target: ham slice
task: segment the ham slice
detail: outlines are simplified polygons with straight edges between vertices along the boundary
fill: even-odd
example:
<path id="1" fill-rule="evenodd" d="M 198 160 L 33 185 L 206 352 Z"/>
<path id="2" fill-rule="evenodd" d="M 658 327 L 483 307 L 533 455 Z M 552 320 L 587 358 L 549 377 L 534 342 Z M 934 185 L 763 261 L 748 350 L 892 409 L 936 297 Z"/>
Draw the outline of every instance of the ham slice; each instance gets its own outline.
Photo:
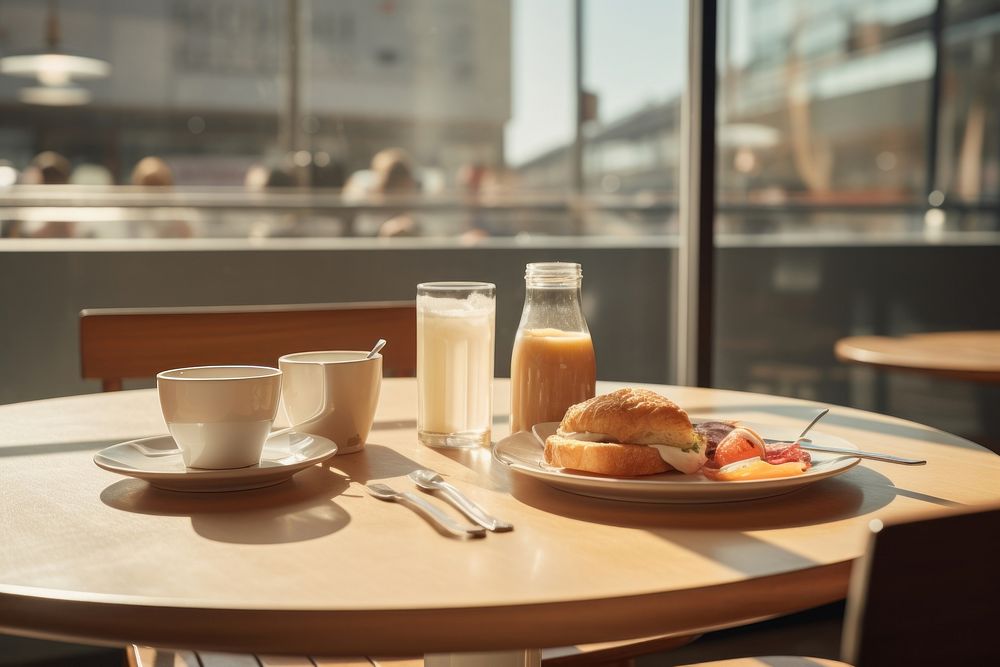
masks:
<path id="1" fill-rule="evenodd" d="M 801 448 L 797 443 L 785 443 L 765 444 L 766 454 L 764 460 L 773 465 L 778 465 L 793 462 L 798 462 L 805 463 L 808 468 L 811 464 L 811 457 L 809 453 Z"/>

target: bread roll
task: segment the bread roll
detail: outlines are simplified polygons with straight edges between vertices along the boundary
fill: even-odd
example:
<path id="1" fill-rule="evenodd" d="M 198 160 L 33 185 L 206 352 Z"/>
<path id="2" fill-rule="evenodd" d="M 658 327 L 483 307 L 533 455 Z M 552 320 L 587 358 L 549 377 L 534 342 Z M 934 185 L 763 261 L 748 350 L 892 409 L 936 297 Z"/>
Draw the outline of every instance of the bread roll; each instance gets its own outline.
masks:
<path id="1" fill-rule="evenodd" d="M 639 445 L 582 441 L 553 434 L 545 440 L 544 459 L 548 464 L 559 467 L 614 476 L 631 476 L 655 474 L 669 471 L 673 468 L 666 463 L 655 448 Z"/>
<path id="2" fill-rule="evenodd" d="M 699 441 L 688 415 L 672 401 L 650 390 L 633 388 L 624 388 L 608 394 L 598 396 L 570 407 L 560 425 L 559 434 L 566 435 L 575 432 L 586 432 L 606 434 L 610 440 L 618 443 L 659 444 L 681 447 L 688 447 Z"/>
<path id="3" fill-rule="evenodd" d="M 685 473 L 695 473 L 706 461 L 704 443 L 694 429 L 686 413 L 670 400 L 654 392 L 644 389 L 626 388 L 571 406 L 567 411 L 556 434 L 545 441 L 544 460 L 551 465 L 613 476 L 630 476 L 655 474 L 675 469 Z"/>

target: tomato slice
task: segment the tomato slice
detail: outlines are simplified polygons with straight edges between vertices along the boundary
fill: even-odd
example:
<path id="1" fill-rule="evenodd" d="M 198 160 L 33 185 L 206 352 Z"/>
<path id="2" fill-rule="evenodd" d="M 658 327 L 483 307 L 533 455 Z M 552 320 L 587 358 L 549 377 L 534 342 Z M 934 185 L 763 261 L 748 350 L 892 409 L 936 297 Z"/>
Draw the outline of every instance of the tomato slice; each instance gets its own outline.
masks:
<path id="1" fill-rule="evenodd" d="M 720 468 L 733 463 L 755 457 L 765 458 L 767 454 L 763 439 L 750 429 L 736 428 L 724 437 L 716 447 L 713 460 L 716 467 Z"/>

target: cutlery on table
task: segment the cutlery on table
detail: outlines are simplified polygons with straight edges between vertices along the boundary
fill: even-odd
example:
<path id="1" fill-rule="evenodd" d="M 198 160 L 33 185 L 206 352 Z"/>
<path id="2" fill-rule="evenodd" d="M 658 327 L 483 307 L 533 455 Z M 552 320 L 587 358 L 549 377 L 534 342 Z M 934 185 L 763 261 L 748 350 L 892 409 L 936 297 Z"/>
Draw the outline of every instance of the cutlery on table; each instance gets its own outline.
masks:
<path id="1" fill-rule="evenodd" d="M 818 421 L 829 413 L 829 408 L 825 408 L 820 410 L 806 426 L 798 436 L 795 441 L 797 443 L 805 438 L 807 434 Z"/>
<path id="2" fill-rule="evenodd" d="M 428 492 L 439 491 L 445 499 L 469 518 L 486 529 L 495 532 L 505 532 L 513 530 L 513 525 L 489 514 L 459 491 L 456 487 L 447 482 L 438 474 L 432 470 L 420 469 L 410 473 L 409 478 L 421 489 Z"/>
<path id="3" fill-rule="evenodd" d="M 794 441 L 803 449 L 828 453 L 841 454 L 858 458 L 874 460 L 905 465 L 925 465 L 927 460 L 913 459 L 875 452 L 871 452 L 819 445 L 814 444 L 806 435 L 818 421 L 828 413 L 830 409 L 826 408 L 821 410 L 807 425 Z M 780 442 L 768 440 L 764 442 Z"/>
<path id="4" fill-rule="evenodd" d="M 446 532 L 456 537 L 469 538 L 485 537 L 486 532 L 482 527 L 462 524 L 456 521 L 427 501 L 409 492 L 398 492 L 385 484 L 377 483 L 371 483 L 366 486 L 369 493 L 374 497 L 383 501 L 396 502 L 406 505 L 433 521 L 439 527 Z"/>
<path id="5" fill-rule="evenodd" d="M 848 456 L 904 465 L 923 465 L 927 463 L 926 460 L 906 458 L 882 453 L 825 446 L 813 444 L 808 438 L 797 440 L 799 445 L 802 449 L 830 453 L 841 454 Z"/>

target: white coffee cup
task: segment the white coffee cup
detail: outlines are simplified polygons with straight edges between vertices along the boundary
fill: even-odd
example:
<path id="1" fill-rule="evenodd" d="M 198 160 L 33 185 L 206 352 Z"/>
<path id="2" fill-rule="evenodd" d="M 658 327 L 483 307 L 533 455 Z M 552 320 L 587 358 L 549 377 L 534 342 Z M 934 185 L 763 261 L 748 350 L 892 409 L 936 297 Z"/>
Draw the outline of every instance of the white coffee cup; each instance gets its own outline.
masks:
<path id="1" fill-rule="evenodd" d="M 276 415 L 281 392 L 282 372 L 276 368 L 253 366 L 204 366 L 163 371 L 157 375 L 157 385 L 162 412 L 169 431 L 180 449 L 185 465 L 192 468 L 223 469 L 244 467 L 257 464 Z"/>
<path id="2" fill-rule="evenodd" d="M 368 351 L 315 351 L 283 355 L 278 362 L 283 374 L 282 399 L 288 420 L 295 430 L 328 438 L 337 444 L 337 455 L 361 451 L 364 446 L 373 423 L 378 402 L 382 375 L 382 357 L 379 353 L 368 360 Z"/>

